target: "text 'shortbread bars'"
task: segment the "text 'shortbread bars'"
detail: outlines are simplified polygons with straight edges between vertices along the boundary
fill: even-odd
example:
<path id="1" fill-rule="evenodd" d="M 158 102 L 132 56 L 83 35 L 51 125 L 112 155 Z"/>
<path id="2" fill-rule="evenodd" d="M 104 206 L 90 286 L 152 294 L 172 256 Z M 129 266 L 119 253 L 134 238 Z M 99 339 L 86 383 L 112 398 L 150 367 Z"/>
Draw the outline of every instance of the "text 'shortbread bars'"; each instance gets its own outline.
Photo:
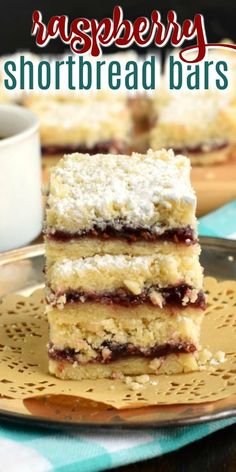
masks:
<path id="1" fill-rule="evenodd" d="M 91 379 L 116 376 L 121 374 L 166 373 L 186 372 L 197 369 L 196 354 L 199 348 L 200 329 L 204 311 L 203 275 L 199 260 L 200 249 L 197 238 L 195 211 L 196 207 L 196 198 L 190 183 L 190 164 L 187 158 L 167 150 L 150 151 L 145 155 L 135 154 L 131 156 L 74 154 L 65 156 L 52 171 L 47 209 L 45 234 L 46 242 L 46 293 L 47 311 L 50 328 L 50 341 L 48 351 L 50 372 L 64 379 Z"/>

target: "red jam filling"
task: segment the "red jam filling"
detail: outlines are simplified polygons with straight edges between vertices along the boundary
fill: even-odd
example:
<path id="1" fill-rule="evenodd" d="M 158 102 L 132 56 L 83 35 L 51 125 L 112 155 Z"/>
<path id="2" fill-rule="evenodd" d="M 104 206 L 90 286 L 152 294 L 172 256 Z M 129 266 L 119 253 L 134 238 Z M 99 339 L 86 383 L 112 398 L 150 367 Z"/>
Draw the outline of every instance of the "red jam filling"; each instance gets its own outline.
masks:
<path id="1" fill-rule="evenodd" d="M 196 346 L 188 342 L 183 341 L 176 343 L 167 343 L 160 345 L 155 345 L 152 347 L 144 348 L 127 343 L 123 344 L 116 343 L 114 342 L 104 341 L 99 348 L 95 349 L 98 356 L 87 363 L 94 363 L 99 362 L 103 364 L 118 360 L 122 358 L 133 356 L 139 356 L 152 359 L 155 358 L 165 357 L 171 354 L 188 353 L 192 353 L 196 351 Z M 62 350 L 57 349 L 52 345 L 50 345 L 48 351 L 49 358 L 58 361 L 66 361 L 72 363 L 78 361 L 79 351 L 69 348 Z M 103 356 L 103 351 L 105 348 L 107 352 L 106 356 Z"/>
<path id="2" fill-rule="evenodd" d="M 191 245 L 197 242 L 194 232 L 190 225 L 180 228 L 174 228 L 163 231 L 160 235 L 150 229 L 142 228 L 132 228 L 124 226 L 119 230 L 109 225 L 108 225 L 102 230 L 96 226 L 91 230 L 78 233 L 70 233 L 62 231 L 57 231 L 47 234 L 47 238 L 53 241 L 64 242 L 72 240 L 77 240 L 85 238 L 94 238 L 104 240 L 118 239 L 123 240 L 129 243 L 140 241 L 156 242 L 157 241 L 166 241 L 183 244 Z"/>
<path id="3" fill-rule="evenodd" d="M 87 147 L 86 145 L 48 145 L 42 146 L 42 154 L 49 155 L 53 155 L 76 152 L 81 153 L 98 154 L 100 153 L 105 154 L 111 152 L 118 154 L 123 154 L 126 149 L 125 143 L 117 140 L 113 140 L 115 141 L 102 142 L 95 145 L 91 147 Z"/>
<path id="4" fill-rule="evenodd" d="M 96 292 L 79 292 L 75 291 L 61 292 L 56 294 L 58 298 L 62 295 L 66 295 L 66 303 L 96 302 L 103 304 L 113 305 L 120 305 L 126 307 L 134 307 L 138 305 L 145 304 L 153 305 L 153 304 L 150 298 L 150 291 L 155 290 L 162 298 L 162 306 L 170 305 L 171 306 L 183 306 L 182 300 L 186 297 L 189 299 L 184 306 L 191 305 L 191 307 L 205 309 L 205 296 L 203 291 L 199 291 L 195 301 L 191 303 L 191 294 L 192 288 L 186 284 L 181 284 L 177 286 L 171 286 L 164 288 L 159 288 L 158 286 L 154 286 L 145 290 L 139 295 L 135 295 L 128 293 L 123 289 L 121 288 L 111 293 L 111 292 L 100 294 Z"/>

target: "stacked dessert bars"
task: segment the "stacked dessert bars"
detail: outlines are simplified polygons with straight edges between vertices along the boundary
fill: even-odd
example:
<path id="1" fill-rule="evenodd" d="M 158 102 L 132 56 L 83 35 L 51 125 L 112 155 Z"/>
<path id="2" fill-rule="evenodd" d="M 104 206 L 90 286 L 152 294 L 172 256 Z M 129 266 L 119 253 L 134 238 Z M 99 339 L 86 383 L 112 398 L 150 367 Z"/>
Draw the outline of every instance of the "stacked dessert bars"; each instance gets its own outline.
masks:
<path id="1" fill-rule="evenodd" d="M 149 151 L 145 155 L 135 154 L 131 156 L 74 154 L 65 156 L 52 171 L 46 218 L 46 295 L 47 311 L 50 329 L 50 341 L 48 349 L 50 372 L 63 379 L 90 379 L 115 377 L 123 374 L 134 375 L 154 373 L 180 373 L 197 369 L 196 353 L 199 348 L 200 329 L 204 311 L 203 276 L 199 260 L 200 249 L 197 238 L 195 213 L 196 199 L 190 183 L 190 165 L 188 159 L 169 150 Z"/>

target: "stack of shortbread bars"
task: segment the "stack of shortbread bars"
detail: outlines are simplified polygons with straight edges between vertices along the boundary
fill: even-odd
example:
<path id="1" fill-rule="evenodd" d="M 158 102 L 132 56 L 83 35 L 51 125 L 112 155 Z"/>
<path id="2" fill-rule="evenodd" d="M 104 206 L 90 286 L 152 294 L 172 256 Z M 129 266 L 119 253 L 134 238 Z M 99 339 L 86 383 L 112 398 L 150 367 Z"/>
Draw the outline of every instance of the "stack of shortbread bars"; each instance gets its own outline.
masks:
<path id="1" fill-rule="evenodd" d="M 196 199 L 190 183 L 190 164 L 188 159 L 169 150 L 150 151 L 145 155 L 135 154 L 131 156 L 74 154 L 65 156 L 52 171 L 46 216 L 46 293 L 47 311 L 50 328 L 50 341 L 48 349 L 50 372 L 63 379 L 89 379 L 117 377 L 121 374 L 134 375 L 156 373 L 179 373 L 198 369 L 196 355 L 199 348 L 200 331 L 205 303 L 202 287 L 203 281 L 202 269 L 199 262 L 200 247 L 198 243 L 195 217 Z"/>

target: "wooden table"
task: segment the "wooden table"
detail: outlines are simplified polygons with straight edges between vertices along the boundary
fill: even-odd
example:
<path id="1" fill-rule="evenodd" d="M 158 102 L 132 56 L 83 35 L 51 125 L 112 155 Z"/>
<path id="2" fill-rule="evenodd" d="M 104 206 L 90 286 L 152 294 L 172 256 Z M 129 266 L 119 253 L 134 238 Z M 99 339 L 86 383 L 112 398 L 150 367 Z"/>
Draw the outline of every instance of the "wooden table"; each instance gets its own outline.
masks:
<path id="1" fill-rule="evenodd" d="M 127 466 L 114 469 L 117 472 L 202 472 L 236 472 L 236 425 L 234 425 L 217 432 L 203 439 L 172 453 L 147 461 L 134 464 Z"/>
<path id="2" fill-rule="evenodd" d="M 192 168 L 191 179 L 194 189 L 196 190 L 198 203 L 197 212 L 198 216 L 202 216 L 212 211 L 236 198 L 236 156 L 232 160 L 224 164 L 220 164 L 212 166 L 201 167 L 197 166 Z"/>

